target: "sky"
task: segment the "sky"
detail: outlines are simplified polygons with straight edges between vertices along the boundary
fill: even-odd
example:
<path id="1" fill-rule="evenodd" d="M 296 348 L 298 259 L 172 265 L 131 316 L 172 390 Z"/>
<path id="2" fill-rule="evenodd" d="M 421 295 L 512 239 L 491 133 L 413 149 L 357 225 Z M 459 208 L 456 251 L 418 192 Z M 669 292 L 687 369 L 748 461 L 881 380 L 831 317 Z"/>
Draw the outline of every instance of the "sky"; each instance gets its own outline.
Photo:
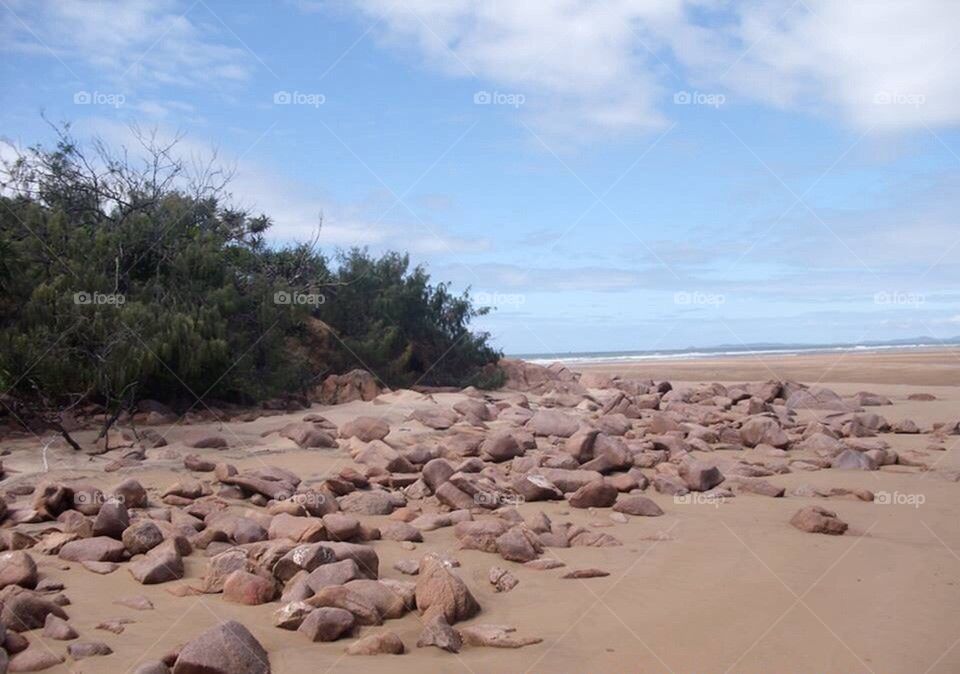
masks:
<path id="1" fill-rule="evenodd" d="M 279 244 L 310 239 L 322 217 L 320 246 L 407 251 L 433 275 L 496 309 L 476 322 L 507 353 L 648 350 L 765 342 L 826 343 L 960 335 L 960 3 L 953 0 L 605 0 L 313 0 L 262 2 L 199 0 L 0 0 L 0 135 L 4 152 L 53 138 L 47 120 L 72 123 L 76 135 L 131 145 L 134 127 L 182 137 L 179 148 L 190 157 L 216 156 L 236 172 L 230 189 L 237 204 L 272 216 L 271 240 Z"/>

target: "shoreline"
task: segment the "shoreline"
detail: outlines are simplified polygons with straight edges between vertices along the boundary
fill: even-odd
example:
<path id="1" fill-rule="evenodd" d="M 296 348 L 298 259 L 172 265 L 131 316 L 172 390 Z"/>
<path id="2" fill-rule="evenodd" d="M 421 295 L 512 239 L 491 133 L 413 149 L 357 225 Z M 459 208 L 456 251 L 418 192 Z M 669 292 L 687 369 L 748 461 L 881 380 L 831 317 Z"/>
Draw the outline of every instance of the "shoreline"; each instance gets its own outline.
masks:
<path id="1" fill-rule="evenodd" d="M 668 379 L 672 381 L 708 381 L 727 382 L 779 380 L 793 380 L 810 384 L 820 382 L 851 384 L 927 386 L 956 386 L 960 381 L 960 347 L 952 348 L 908 349 L 876 351 L 846 351 L 838 353 L 768 354 L 754 354 L 737 357 L 719 357 L 690 359 L 564 363 L 569 369 L 579 372 L 588 371 L 637 378 Z"/>

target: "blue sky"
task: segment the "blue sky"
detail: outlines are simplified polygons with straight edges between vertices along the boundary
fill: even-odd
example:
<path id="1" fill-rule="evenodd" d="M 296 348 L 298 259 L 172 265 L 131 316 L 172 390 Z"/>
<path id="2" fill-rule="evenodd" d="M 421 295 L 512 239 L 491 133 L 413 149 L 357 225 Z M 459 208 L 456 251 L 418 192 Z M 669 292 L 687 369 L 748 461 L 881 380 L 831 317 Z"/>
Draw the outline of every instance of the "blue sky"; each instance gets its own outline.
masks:
<path id="1" fill-rule="evenodd" d="M 322 245 L 408 250 L 434 274 L 498 307 L 479 324 L 511 353 L 673 348 L 759 342 L 829 342 L 960 335 L 960 132 L 960 4 L 951 0 L 727 2 L 722 0 L 543 0 L 532 2 L 445 0 L 356 0 L 262 3 L 170 0 L 106 2 L 4 0 L 0 7 L 1 135 L 12 146 L 50 140 L 50 131 L 40 114 L 116 144 L 132 142 L 130 124 L 183 136 L 182 151 L 198 157 L 215 150 L 237 172 L 231 189 L 238 203 L 272 215 L 277 242 L 308 238 L 323 212 Z"/>

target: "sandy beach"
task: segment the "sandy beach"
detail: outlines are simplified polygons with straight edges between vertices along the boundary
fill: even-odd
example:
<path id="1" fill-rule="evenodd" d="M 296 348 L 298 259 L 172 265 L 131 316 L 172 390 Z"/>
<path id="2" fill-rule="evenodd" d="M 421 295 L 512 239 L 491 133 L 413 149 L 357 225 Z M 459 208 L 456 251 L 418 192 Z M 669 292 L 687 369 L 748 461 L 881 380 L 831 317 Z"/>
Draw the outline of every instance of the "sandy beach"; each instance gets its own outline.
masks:
<path id="1" fill-rule="evenodd" d="M 807 672 L 946 673 L 960 671 L 960 533 L 956 514 L 960 506 L 960 436 L 932 437 L 932 424 L 960 418 L 960 381 L 954 352 L 850 354 L 840 359 L 824 356 L 604 365 L 590 371 L 672 381 L 678 390 L 703 381 L 744 382 L 783 378 L 829 387 L 846 396 L 865 389 L 890 398 L 892 405 L 866 408 L 893 423 L 910 418 L 926 432 L 910 435 L 882 433 L 875 437 L 926 465 L 887 465 L 878 470 L 791 470 L 765 479 L 787 491 L 781 499 L 746 493 L 717 500 L 673 497 L 649 487 L 643 492 L 663 509 L 663 516 L 612 519 L 610 508 L 574 508 L 564 501 L 523 502 L 517 509 L 528 522 L 537 513 L 617 537 L 622 546 L 546 548 L 542 556 L 562 561 L 566 568 L 538 571 L 479 550 L 462 549 L 451 527 L 424 532 L 424 542 L 405 546 L 387 539 L 368 542 L 380 558 L 380 578 L 412 580 L 392 567 L 396 561 L 439 551 L 460 560 L 456 571 L 482 606 L 480 614 L 458 626 L 480 623 L 514 626 L 518 635 L 542 638 L 542 642 L 521 648 L 463 648 L 458 654 L 414 646 L 424 624 L 416 611 L 361 633 L 390 629 L 402 639 L 408 652 L 403 656 L 346 657 L 347 640 L 311 644 L 301 633 L 275 628 L 270 619 L 279 602 L 248 606 L 228 602 L 216 594 L 175 597 L 169 587 L 200 584 L 209 560 L 201 549 L 185 558 L 185 579 L 157 585 L 141 585 L 122 568 L 103 576 L 53 556 L 35 554 L 41 577 L 63 583 L 71 623 L 84 639 L 108 642 L 113 655 L 64 663 L 48 672 L 133 672 L 140 663 L 158 659 L 212 626 L 232 618 L 244 624 L 268 651 L 273 673 L 349 670 L 359 672 L 571 672 L 598 671 L 665 672 Z M 264 433 L 303 418 L 305 411 L 250 421 L 157 428 L 170 440 L 167 447 L 148 450 L 144 463 L 108 474 L 103 469 L 115 453 L 91 457 L 54 444 L 47 453 L 49 471 L 45 474 L 35 438 L 5 441 L 3 493 L 44 478 L 98 484 L 104 491 L 131 476 L 142 483 L 157 506 L 162 489 L 190 474 L 180 458 L 188 452 L 245 470 L 274 465 L 294 472 L 307 484 L 316 484 L 348 465 L 362 471 L 341 442 L 341 449 L 300 449 L 292 441 Z M 410 391 L 385 394 L 372 401 L 310 408 L 338 426 L 364 414 L 388 421 L 392 438 L 430 430 L 408 416 L 423 405 L 448 407 L 469 397 L 463 394 L 433 394 L 433 401 Z M 833 509 L 850 528 L 842 537 L 810 534 L 789 525 L 792 514 L 808 504 Z M 186 449 L 181 442 L 187 431 L 207 430 L 227 438 L 227 450 Z M 705 462 L 764 461 L 757 448 L 692 453 Z M 870 490 L 874 501 L 794 495 L 800 488 Z M 492 565 L 506 566 L 519 582 L 510 592 L 496 592 L 487 577 Z M 609 572 L 608 577 L 561 580 L 562 571 L 589 567 Z M 39 630 L 27 633 L 32 645 L 63 654 L 65 643 L 41 637 Z M 113 603 L 117 598 L 147 596 L 155 609 L 138 611 Z M 120 636 L 94 628 L 102 620 L 130 618 Z M 55 522 L 20 526 L 38 536 L 53 529 Z M 366 525 L 380 527 L 391 517 L 356 515 Z M 227 501 L 234 511 L 264 510 L 241 501 Z M 907 400 L 908 394 L 933 393 L 936 401 Z M 11 498 L 10 509 L 27 506 L 30 496 Z M 428 513 L 438 509 L 430 499 L 416 504 Z M 491 401 L 510 400 L 509 392 L 494 392 Z M 212 473 L 193 473 L 199 480 L 212 481 Z M 801 421 L 823 415 L 803 410 Z"/>

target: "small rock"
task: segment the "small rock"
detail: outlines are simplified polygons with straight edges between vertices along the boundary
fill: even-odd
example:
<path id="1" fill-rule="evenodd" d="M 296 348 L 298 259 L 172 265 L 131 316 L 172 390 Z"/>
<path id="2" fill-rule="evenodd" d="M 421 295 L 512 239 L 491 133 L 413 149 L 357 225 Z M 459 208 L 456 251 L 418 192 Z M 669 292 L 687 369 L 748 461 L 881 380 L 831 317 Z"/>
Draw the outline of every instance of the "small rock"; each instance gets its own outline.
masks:
<path id="1" fill-rule="evenodd" d="M 494 587 L 497 592 L 506 592 L 512 590 L 519 582 L 515 576 L 507 570 L 501 567 L 495 566 L 490 569 L 488 576 L 490 582 Z"/>
<path id="2" fill-rule="evenodd" d="M 811 533 L 819 533 L 833 535 L 842 535 L 847 529 L 849 525 L 838 518 L 836 513 L 817 506 L 809 506 L 801 509 L 791 518 L 790 523 L 795 527 L 803 531 Z"/>
<path id="3" fill-rule="evenodd" d="M 69 623 L 53 614 L 48 614 L 45 621 L 43 632 L 44 637 L 57 640 L 72 640 L 79 636 L 75 629 Z"/>
<path id="4" fill-rule="evenodd" d="M 584 569 L 577 569 L 568 572 L 560 577 L 563 579 L 585 579 L 590 578 L 605 577 L 610 575 L 609 572 L 594 568 L 586 568 Z"/>
<path id="5" fill-rule="evenodd" d="M 104 642 L 82 642 L 68 645 L 68 654 L 75 660 L 79 660 L 90 657 L 99 656 L 105 656 L 113 653 L 112 649 Z"/>
<path id="6" fill-rule="evenodd" d="M 364 637 L 351 644 L 346 650 L 347 655 L 369 655 L 390 654 L 399 655 L 405 653 L 405 647 L 400 637 L 393 632 L 382 632 Z"/>

